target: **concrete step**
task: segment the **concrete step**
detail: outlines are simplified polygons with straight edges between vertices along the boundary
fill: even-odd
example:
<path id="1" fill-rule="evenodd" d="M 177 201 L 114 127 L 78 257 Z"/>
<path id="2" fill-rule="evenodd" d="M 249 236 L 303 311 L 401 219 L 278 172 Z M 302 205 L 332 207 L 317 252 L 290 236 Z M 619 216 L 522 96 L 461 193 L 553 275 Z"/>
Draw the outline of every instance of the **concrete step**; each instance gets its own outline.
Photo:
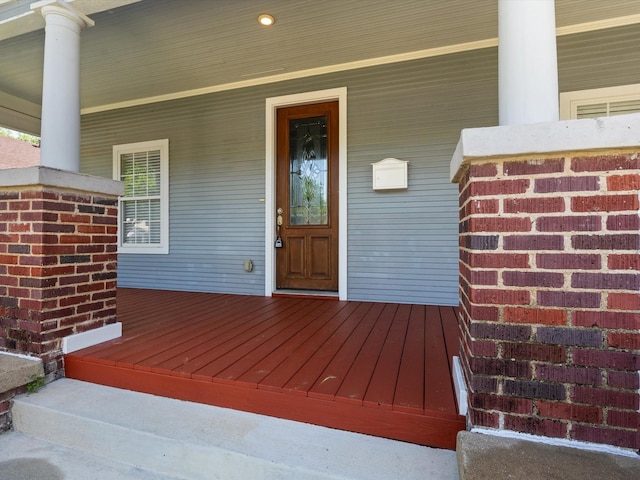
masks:
<path id="1" fill-rule="evenodd" d="M 422 479 L 458 480 L 455 452 L 442 450 L 241 412 L 106 387 L 63 378 L 50 384 L 37 393 L 17 397 L 13 407 L 14 427 L 16 431 L 86 454 L 165 476 L 187 479 L 280 479 L 401 479 L 405 480 Z"/>
<path id="2" fill-rule="evenodd" d="M 175 477 L 144 470 L 134 466 L 125 464 L 72 449 L 19 432 L 11 431 L 0 434 L 0 479 L 5 480 L 115 480 L 182 480 Z"/>

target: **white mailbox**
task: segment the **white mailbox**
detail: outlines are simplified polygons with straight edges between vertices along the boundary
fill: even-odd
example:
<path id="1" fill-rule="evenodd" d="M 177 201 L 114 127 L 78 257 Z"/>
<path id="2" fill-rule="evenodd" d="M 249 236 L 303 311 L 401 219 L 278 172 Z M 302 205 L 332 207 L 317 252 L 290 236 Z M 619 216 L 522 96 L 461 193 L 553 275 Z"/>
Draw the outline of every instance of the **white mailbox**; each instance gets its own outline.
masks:
<path id="1" fill-rule="evenodd" d="M 373 189 L 377 190 L 408 189 L 408 161 L 401 160 L 394 158 L 387 158 L 371 164 L 373 168 Z"/>

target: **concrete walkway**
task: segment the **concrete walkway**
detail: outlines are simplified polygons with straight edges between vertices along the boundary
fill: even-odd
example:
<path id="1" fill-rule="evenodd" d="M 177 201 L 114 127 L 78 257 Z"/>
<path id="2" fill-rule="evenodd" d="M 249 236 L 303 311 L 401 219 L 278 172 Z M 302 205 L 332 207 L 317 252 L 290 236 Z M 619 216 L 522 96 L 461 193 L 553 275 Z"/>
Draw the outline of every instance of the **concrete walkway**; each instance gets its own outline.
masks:
<path id="1" fill-rule="evenodd" d="M 6 432 L 0 435 L 0 480 L 131 480 L 177 480 L 177 477 L 172 477 L 143 470 L 133 466 L 94 456 L 21 433 L 17 432 Z"/>
<path id="2" fill-rule="evenodd" d="M 148 479 L 163 478 L 245 480 L 261 479 L 422 480 L 459 480 L 455 452 L 427 447 L 252 414 L 122 390 L 62 378 L 48 385 L 36 394 L 17 397 L 13 409 L 15 432 L 0 435 L 0 480 L 17 479 L 22 477 L 8 477 L 2 472 L 39 467 L 53 479 Z M 108 472 L 101 478 L 94 472 Z M 32 475 L 24 478 L 49 478 Z"/>
<path id="3" fill-rule="evenodd" d="M 431 448 L 262 416 L 63 379 L 50 384 L 37 393 L 16 398 L 14 409 L 15 431 L 0 434 L 0 480 L 114 480 L 271 479 L 321 480 L 640 480 L 640 457 L 616 455 L 460 431 L 456 466 L 456 452 Z"/>
<path id="4" fill-rule="evenodd" d="M 461 480 L 640 480 L 640 458 L 591 451 L 469 432 L 459 432 L 458 437 L 458 458 Z"/>

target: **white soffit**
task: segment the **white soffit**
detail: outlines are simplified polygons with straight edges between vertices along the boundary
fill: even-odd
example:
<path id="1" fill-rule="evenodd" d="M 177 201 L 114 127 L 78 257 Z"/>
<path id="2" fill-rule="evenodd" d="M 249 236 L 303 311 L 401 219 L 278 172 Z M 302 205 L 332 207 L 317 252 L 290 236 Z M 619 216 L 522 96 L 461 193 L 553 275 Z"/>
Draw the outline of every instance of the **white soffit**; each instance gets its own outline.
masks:
<path id="1" fill-rule="evenodd" d="M 37 3 L 33 0 L 0 0 L 0 40 L 13 37 L 44 28 L 44 18 L 34 10 L 32 10 L 32 6 Z M 65 0 L 67 4 L 72 5 L 74 9 L 83 14 L 88 15 L 120 7 L 126 5 L 139 2 L 141 0 Z"/>
<path id="2" fill-rule="evenodd" d="M 171 100 L 248 87 L 279 82 L 312 76 L 351 70 L 373 66 L 389 64 L 456 53 L 498 46 L 498 37 L 488 39 L 392 55 L 320 67 L 261 77 L 196 89 L 183 91 L 114 103 L 85 108 L 81 109 L 81 114 L 88 114 Z M 636 24 L 640 23 L 640 14 L 627 15 L 629 16 L 618 17 L 559 27 L 556 30 L 557 36 L 562 36 Z"/>

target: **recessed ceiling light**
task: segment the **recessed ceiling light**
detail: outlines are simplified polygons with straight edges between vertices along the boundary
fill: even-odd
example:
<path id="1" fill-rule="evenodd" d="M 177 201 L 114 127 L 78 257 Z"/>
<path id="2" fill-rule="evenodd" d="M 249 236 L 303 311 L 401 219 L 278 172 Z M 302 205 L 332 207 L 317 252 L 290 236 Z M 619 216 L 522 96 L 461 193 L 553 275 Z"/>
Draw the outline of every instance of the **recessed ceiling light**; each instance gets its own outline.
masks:
<path id="1" fill-rule="evenodd" d="M 258 21 L 261 25 L 265 26 L 269 26 L 275 23 L 275 19 L 272 15 L 266 14 L 262 14 L 258 16 Z"/>

